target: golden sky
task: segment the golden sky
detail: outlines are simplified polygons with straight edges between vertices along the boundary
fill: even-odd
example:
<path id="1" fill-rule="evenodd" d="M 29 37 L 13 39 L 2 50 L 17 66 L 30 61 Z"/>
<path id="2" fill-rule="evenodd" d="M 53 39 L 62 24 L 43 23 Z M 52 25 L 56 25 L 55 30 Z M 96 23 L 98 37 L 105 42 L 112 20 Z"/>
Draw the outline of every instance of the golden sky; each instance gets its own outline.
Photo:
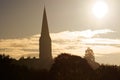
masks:
<path id="1" fill-rule="evenodd" d="M 3 54 L 3 53 L 8 54 L 13 57 L 18 59 L 22 56 L 26 56 L 24 57 L 30 56 L 34 56 L 38 57 L 38 41 L 41 29 L 43 10 L 45 4 L 47 14 L 50 33 L 52 39 L 53 55 L 54 57 L 61 53 L 65 52 L 68 53 L 81 56 L 84 56 L 84 53 L 87 47 L 91 47 L 95 53 L 96 61 L 107 64 L 107 63 L 112 64 L 120 64 L 120 58 L 119 60 L 120 54 L 120 22 L 119 24 L 120 18 L 119 16 L 120 12 L 120 0 L 0 0 L 0 53 Z"/>

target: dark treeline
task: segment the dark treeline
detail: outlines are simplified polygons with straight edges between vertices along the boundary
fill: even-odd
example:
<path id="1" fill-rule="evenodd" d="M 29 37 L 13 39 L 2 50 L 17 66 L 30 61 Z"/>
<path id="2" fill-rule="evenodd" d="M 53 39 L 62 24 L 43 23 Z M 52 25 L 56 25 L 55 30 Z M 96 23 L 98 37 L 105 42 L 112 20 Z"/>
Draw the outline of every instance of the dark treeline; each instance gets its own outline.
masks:
<path id="1" fill-rule="evenodd" d="M 119 66 L 111 65 L 100 65 L 100 67 L 95 70 L 92 69 L 90 65 L 89 65 L 85 59 L 78 56 L 71 55 L 67 54 L 62 54 L 58 56 L 54 59 L 54 62 L 49 71 L 47 70 L 40 70 L 30 69 L 25 66 L 15 64 L 14 62 L 18 61 L 17 60 L 4 55 L 0 55 L 0 80 L 120 80 L 120 68 Z"/>

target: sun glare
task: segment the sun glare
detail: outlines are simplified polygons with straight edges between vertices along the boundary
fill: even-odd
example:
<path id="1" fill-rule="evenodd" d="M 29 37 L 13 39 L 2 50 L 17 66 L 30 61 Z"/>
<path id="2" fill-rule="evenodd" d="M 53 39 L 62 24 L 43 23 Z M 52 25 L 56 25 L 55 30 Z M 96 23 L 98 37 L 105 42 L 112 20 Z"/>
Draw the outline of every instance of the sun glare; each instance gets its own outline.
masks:
<path id="1" fill-rule="evenodd" d="M 94 15 L 98 18 L 102 18 L 107 14 L 108 10 L 108 6 L 105 2 L 101 1 L 97 2 L 96 2 L 93 7 L 92 10 Z"/>

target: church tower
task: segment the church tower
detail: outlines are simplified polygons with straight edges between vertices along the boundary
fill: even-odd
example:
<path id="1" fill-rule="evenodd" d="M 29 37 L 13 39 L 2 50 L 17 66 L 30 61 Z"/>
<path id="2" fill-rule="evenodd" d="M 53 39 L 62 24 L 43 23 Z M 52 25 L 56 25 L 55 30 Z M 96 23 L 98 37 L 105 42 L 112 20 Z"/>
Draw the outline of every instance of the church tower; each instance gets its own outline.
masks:
<path id="1" fill-rule="evenodd" d="M 41 36 L 39 40 L 39 55 L 40 61 L 45 62 L 43 63 L 48 63 L 52 61 L 52 52 L 51 43 L 51 39 L 49 33 L 48 24 L 47 19 L 46 10 L 44 7 L 43 18 L 42 23 Z"/>

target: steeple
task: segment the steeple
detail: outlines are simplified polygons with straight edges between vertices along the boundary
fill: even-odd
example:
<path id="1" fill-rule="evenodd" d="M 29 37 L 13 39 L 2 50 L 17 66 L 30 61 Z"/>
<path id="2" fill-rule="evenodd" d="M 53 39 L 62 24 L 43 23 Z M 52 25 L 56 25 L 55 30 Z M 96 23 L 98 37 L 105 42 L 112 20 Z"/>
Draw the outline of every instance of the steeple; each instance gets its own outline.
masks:
<path id="1" fill-rule="evenodd" d="M 46 10 L 44 6 L 43 18 L 42 25 L 41 36 L 45 35 L 43 36 L 49 36 L 49 32 L 47 19 Z"/>
<path id="2" fill-rule="evenodd" d="M 47 20 L 46 9 L 44 8 L 43 16 L 42 27 L 41 32 L 41 36 L 39 42 L 39 55 L 40 61 L 43 61 L 41 62 L 49 64 L 50 62 L 51 60 L 52 62 L 52 52 L 51 43 L 51 39 L 49 33 L 48 24 Z"/>

